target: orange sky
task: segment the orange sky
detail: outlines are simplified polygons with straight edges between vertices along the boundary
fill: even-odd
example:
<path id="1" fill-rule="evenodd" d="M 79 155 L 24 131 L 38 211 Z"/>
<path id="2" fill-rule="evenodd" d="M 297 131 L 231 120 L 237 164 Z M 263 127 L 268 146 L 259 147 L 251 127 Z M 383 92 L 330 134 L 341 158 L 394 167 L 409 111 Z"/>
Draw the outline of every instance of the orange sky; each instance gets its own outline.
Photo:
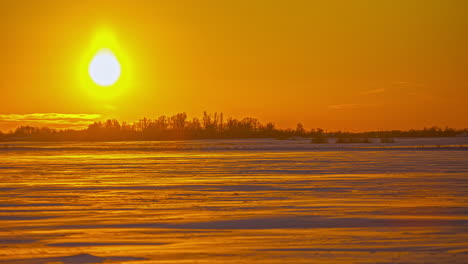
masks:
<path id="1" fill-rule="evenodd" d="M 126 121 L 185 112 L 190 116 L 200 116 L 204 110 L 222 112 L 232 117 L 252 116 L 264 121 L 273 121 L 281 127 L 295 127 L 296 122 L 302 122 L 306 128 L 344 129 L 351 130 L 420 128 L 435 125 L 461 128 L 468 127 L 468 18 L 468 1 L 456 0 L 278 1 L 248 0 L 228 1 L 156 1 L 150 0 L 114 1 L 98 1 L 0 0 L 0 130 L 5 131 L 21 124 L 45 125 L 57 127 L 81 127 L 96 119 L 115 118 Z M 120 95 L 95 96 L 82 80 L 88 78 L 86 71 L 80 71 L 83 59 L 93 40 L 102 28 L 111 33 L 125 58 L 121 63 L 131 68 L 131 80 L 119 83 Z M 122 76 L 130 75 L 123 67 Z"/>

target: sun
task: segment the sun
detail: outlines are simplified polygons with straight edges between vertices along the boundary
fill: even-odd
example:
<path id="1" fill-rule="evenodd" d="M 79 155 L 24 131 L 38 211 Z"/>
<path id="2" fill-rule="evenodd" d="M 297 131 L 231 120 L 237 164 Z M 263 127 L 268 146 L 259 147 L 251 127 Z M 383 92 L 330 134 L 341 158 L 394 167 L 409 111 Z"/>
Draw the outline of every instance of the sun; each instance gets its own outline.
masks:
<path id="1" fill-rule="evenodd" d="M 79 54 L 76 75 L 76 82 L 85 94 L 87 96 L 96 100 L 110 102 L 123 95 L 132 91 L 131 88 L 135 82 L 134 76 L 136 71 L 135 68 L 133 48 L 129 45 L 125 38 L 117 38 L 117 34 L 108 27 L 99 27 L 90 38 L 89 43 L 83 47 L 83 52 Z"/>
<path id="2" fill-rule="evenodd" d="M 104 48 L 97 52 L 91 61 L 89 65 L 88 71 L 91 78 L 97 85 L 105 87 L 110 86 L 116 83 L 120 77 L 121 71 L 120 63 L 110 49 Z"/>

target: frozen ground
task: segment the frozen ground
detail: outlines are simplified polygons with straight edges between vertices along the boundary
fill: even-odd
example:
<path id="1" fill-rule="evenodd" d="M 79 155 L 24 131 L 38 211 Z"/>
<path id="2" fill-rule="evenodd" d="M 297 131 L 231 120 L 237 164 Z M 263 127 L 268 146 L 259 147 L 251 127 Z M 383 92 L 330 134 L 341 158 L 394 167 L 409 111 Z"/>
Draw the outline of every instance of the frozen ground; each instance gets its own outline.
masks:
<path id="1" fill-rule="evenodd" d="M 167 263 L 382 263 L 466 263 L 468 255 L 468 138 L 434 138 L 428 139 L 397 139 L 396 144 L 312 144 L 307 140 L 218 140 L 159 142 L 67 143 L 1 142 L 0 147 L 0 263 L 16 264 Z"/>

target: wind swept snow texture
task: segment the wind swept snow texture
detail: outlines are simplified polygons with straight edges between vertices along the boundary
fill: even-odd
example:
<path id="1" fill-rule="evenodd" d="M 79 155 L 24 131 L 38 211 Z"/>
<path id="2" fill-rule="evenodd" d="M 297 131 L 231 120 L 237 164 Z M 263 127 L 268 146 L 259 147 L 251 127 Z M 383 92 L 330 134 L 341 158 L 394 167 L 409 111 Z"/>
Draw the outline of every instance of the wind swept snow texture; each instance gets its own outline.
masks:
<path id="1" fill-rule="evenodd" d="M 148 142 L 77 143 L 3 142 L 0 147 L 0 263 L 13 264 L 63 263 L 68 264 L 115 263 L 143 264 L 150 263 L 446 263 L 465 263 L 468 257 L 468 138 L 424 138 L 420 139 L 397 139 L 393 144 L 311 144 L 309 140 L 209 140 Z"/>

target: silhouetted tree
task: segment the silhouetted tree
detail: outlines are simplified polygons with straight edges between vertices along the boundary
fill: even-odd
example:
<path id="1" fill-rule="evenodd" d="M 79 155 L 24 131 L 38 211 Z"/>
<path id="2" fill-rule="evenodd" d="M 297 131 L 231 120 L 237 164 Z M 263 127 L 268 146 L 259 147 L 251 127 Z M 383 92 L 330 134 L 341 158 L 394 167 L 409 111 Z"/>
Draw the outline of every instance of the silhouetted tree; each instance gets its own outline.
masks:
<path id="1" fill-rule="evenodd" d="M 325 132 L 321 127 L 307 131 L 302 124 L 298 123 L 295 129 L 277 129 L 274 123 L 261 124 L 257 118 L 247 117 L 240 119 L 228 118 L 224 122 L 224 115 L 220 113 L 209 114 L 205 111 L 201 119 L 195 117 L 189 120 L 186 113 L 181 113 L 168 117 L 163 115 L 155 119 L 144 118 L 132 123 L 120 122 L 114 119 L 110 119 L 103 122 L 99 121 L 89 125 L 87 129 L 79 130 L 57 130 L 44 127 L 21 126 L 7 133 L 0 133 L 0 140 L 35 140 L 50 141 L 65 140 L 78 141 L 82 140 L 99 141 L 132 140 L 161 140 L 194 139 L 235 138 L 271 138 L 286 139 L 296 136 L 312 138 L 311 143 L 328 143 L 328 136 L 337 138 L 338 142 L 351 143 L 371 142 L 370 138 L 380 138 L 382 143 L 392 143 L 394 137 L 440 137 L 445 136 L 468 135 L 468 129 L 459 129 L 432 127 L 419 130 L 413 130 L 402 131 L 398 130 L 378 131 L 355 133 L 339 131 L 333 132 Z"/>
<path id="2" fill-rule="evenodd" d="M 300 123 L 298 123 L 296 127 L 296 135 L 299 136 L 304 136 L 305 134 L 305 130 L 302 124 Z"/>

